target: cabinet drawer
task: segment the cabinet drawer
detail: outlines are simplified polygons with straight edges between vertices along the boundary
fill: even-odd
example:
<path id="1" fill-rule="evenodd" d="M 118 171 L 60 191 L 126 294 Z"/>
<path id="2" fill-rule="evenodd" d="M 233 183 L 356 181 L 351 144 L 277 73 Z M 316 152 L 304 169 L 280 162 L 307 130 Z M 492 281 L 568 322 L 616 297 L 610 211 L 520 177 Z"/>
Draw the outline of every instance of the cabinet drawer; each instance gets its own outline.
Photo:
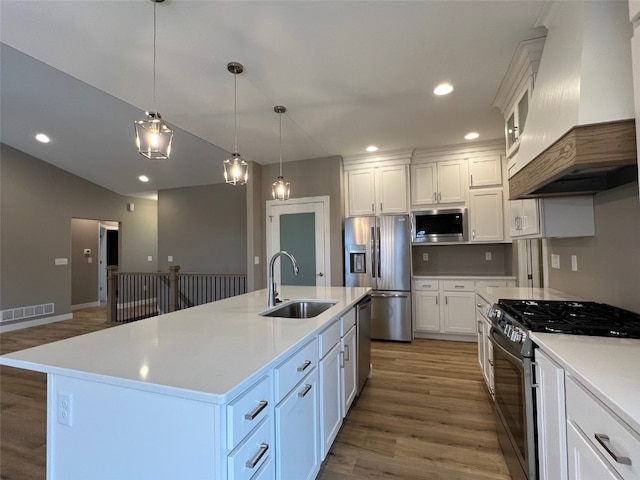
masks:
<path id="1" fill-rule="evenodd" d="M 580 385 L 573 378 L 569 377 L 566 386 L 567 416 L 569 421 L 580 429 L 589 441 L 593 449 L 599 452 L 625 480 L 635 480 L 640 479 L 640 436 L 634 432 Z M 618 456 L 617 462 L 613 456 Z"/>
<path id="2" fill-rule="evenodd" d="M 342 316 L 341 321 L 341 328 L 340 333 L 341 337 L 345 335 L 347 331 L 349 331 L 351 327 L 355 325 L 356 321 L 356 314 L 355 309 L 352 309 Z"/>
<path id="3" fill-rule="evenodd" d="M 443 281 L 442 283 L 444 291 L 475 291 L 475 282 L 471 280 L 455 280 L 453 281 Z"/>
<path id="4" fill-rule="evenodd" d="M 483 288 L 488 287 L 499 288 L 508 287 L 507 280 L 483 280 L 481 281 L 476 281 L 475 283 L 475 287 L 478 288 Z"/>
<path id="5" fill-rule="evenodd" d="M 319 354 L 320 358 L 324 358 L 327 353 L 340 341 L 340 321 L 336 321 L 329 327 L 319 334 Z"/>
<path id="6" fill-rule="evenodd" d="M 437 291 L 439 287 L 439 281 L 435 280 L 423 279 L 414 279 L 414 289 L 422 291 Z"/>
<path id="7" fill-rule="evenodd" d="M 271 417 L 267 417 L 259 428 L 237 447 L 227 458 L 228 464 L 228 478 L 236 480 L 248 480 L 273 456 L 273 441 L 272 434 L 273 426 Z M 270 467 L 273 468 L 273 462 Z"/>
<path id="8" fill-rule="evenodd" d="M 272 411 L 271 396 L 271 383 L 269 378 L 265 376 L 259 381 L 238 397 L 231 402 L 227 407 L 227 419 L 228 425 L 227 432 L 227 447 L 231 450 Z"/>
<path id="9" fill-rule="evenodd" d="M 291 356 L 288 360 L 276 367 L 274 371 L 275 377 L 275 390 L 276 403 L 279 403 L 297 383 L 315 367 L 317 366 L 319 358 L 318 347 L 318 341 L 315 337 L 314 339 Z"/>

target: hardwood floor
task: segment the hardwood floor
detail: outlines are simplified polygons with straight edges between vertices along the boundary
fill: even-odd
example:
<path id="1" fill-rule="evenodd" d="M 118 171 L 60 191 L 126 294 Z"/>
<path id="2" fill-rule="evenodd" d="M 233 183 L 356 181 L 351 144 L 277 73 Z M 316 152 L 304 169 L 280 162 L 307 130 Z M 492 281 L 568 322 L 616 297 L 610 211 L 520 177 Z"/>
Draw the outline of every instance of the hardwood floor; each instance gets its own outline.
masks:
<path id="1" fill-rule="evenodd" d="M 427 340 L 416 340 L 410 344 L 390 342 L 374 342 L 372 349 L 373 376 L 351 410 L 317 478 L 323 480 L 385 479 L 390 478 L 409 480 L 511 480 L 497 442 L 493 409 L 477 364 L 476 344 Z M 0 480 L 44 480 L 46 459 L 46 378 L 44 374 L 0 366 Z M 110 327 L 105 321 L 105 309 L 97 308 L 75 311 L 73 320 L 0 334 L 0 353 L 6 353 Z"/>
<path id="2" fill-rule="evenodd" d="M 0 480 L 44 480 L 46 476 L 46 374 L 1 366 L 0 371 Z M 0 354 L 5 354 L 24 349 L 107 328 L 113 325 L 105 323 L 106 312 L 104 308 L 90 308 L 75 311 L 71 320 L 0 334 Z"/>
<path id="3" fill-rule="evenodd" d="M 374 342 L 372 349 L 373 374 L 348 415 L 319 475 L 317 480 L 344 480 L 394 478 L 406 480 L 454 480 L 511 479 L 497 441 L 493 407 L 478 366 L 476 343 L 467 343 L 416 339 L 412 344 L 389 342 Z"/>

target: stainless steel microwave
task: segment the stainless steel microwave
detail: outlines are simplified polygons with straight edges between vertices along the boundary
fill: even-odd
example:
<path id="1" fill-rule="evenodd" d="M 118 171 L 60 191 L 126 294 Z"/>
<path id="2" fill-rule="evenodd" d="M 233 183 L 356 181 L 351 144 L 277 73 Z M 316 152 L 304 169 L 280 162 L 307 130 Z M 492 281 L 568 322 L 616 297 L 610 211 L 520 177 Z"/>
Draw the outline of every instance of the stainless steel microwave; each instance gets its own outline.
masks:
<path id="1" fill-rule="evenodd" d="M 439 209 L 419 211 L 412 212 L 413 220 L 413 243 L 435 243 L 464 242 L 468 241 L 468 233 L 467 208 L 450 208 L 448 209 Z"/>

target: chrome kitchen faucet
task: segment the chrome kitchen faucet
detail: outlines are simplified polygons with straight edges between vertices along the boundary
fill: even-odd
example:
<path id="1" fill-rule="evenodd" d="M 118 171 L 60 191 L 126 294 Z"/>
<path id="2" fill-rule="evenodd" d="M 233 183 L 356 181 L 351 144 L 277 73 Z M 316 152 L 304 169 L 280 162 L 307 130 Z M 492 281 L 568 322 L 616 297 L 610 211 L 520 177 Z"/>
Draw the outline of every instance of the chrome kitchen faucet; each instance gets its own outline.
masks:
<path id="1" fill-rule="evenodd" d="M 289 258 L 292 264 L 293 269 L 293 273 L 297 276 L 299 272 L 299 268 L 295 257 L 291 254 L 285 251 L 279 251 L 273 255 L 269 262 L 268 277 L 268 286 L 269 290 L 268 295 L 268 307 L 274 307 L 279 300 L 277 298 L 278 294 L 276 290 L 276 283 L 273 278 L 274 276 L 274 268 L 275 260 L 280 256 L 285 256 Z"/>

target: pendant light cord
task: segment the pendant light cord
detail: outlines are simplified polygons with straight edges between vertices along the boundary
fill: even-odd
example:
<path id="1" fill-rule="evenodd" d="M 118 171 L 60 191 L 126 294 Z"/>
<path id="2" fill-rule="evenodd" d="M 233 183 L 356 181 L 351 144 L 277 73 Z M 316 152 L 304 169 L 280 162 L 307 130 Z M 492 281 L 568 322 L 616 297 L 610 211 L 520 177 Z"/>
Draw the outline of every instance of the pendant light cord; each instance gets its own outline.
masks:
<path id="1" fill-rule="evenodd" d="M 153 6 L 154 4 L 153 13 L 153 110 L 156 111 L 156 5 L 157 1 L 153 0 Z"/>
<path id="2" fill-rule="evenodd" d="M 237 142 L 237 73 L 234 73 L 234 128 L 235 136 L 234 153 L 236 154 L 238 153 Z"/>
<path id="3" fill-rule="evenodd" d="M 279 113 L 279 140 L 280 160 L 280 177 L 282 177 L 282 113 Z"/>

